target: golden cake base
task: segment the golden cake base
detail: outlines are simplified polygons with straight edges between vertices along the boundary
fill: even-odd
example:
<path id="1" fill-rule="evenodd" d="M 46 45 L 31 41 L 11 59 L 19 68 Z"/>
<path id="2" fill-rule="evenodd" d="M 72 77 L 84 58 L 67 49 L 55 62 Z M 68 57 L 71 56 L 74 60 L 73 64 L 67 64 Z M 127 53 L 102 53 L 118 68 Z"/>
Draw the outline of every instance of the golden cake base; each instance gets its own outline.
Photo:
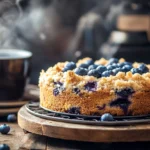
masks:
<path id="1" fill-rule="evenodd" d="M 112 127 L 104 126 L 85 125 L 69 123 L 53 121 L 40 118 L 33 115 L 26 111 L 25 106 L 24 106 L 19 110 L 18 115 L 18 123 L 21 128 L 29 132 L 37 134 L 60 139 L 71 140 L 79 141 L 96 142 L 127 142 L 146 141 L 150 141 L 150 124 L 143 124 L 128 126 L 110 126 Z"/>

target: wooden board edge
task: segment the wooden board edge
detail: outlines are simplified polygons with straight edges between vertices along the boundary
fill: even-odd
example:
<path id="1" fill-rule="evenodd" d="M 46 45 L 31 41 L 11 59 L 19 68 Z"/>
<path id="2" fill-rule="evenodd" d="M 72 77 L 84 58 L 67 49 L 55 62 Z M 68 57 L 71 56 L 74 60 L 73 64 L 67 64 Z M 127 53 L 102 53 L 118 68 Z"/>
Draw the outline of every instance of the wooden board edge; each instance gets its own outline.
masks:
<path id="1" fill-rule="evenodd" d="M 18 122 L 20 127 L 32 133 L 33 133 L 50 137 L 62 139 L 67 140 L 83 141 L 94 142 L 127 142 L 146 141 L 150 141 L 150 125 L 140 125 L 123 127 L 99 127 L 87 125 L 80 125 L 65 123 L 58 122 L 54 121 L 50 121 L 45 119 L 39 118 L 28 113 L 24 106 L 19 110 L 18 117 Z"/>

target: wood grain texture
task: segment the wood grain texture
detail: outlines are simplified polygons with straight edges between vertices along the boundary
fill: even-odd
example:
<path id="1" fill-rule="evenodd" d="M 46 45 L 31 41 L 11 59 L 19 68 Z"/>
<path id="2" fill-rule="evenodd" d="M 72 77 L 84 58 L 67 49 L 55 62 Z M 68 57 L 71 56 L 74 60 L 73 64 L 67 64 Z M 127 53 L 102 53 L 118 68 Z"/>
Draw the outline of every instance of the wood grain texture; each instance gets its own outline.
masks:
<path id="1" fill-rule="evenodd" d="M 12 149 L 10 150 L 18 150 L 20 146 L 21 138 L 24 137 L 24 134 L 21 128 L 19 128 L 17 124 L 10 123 L 4 122 L 0 122 L 0 124 L 4 124 L 4 123 L 8 124 L 11 128 L 11 129 L 8 135 L 4 135 L 0 134 L 0 144 L 4 144 L 4 143 L 8 145 L 10 145 L 8 146 Z"/>
<path id="2" fill-rule="evenodd" d="M 23 138 L 21 142 L 21 146 L 20 146 L 19 150 L 27 150 L 31 149 L 36 150 L 45 150 L 47 147 L 47 138 L 46 137 L 42 137 L 38 135 L 34 135 L 34 134 L 29 133 L 27 134 L 23 137 Z"/>
<path id="3" fill-rule="evenodd" d="M 52 121 L 40 118 L 37 117 L 32 115 L 26 111 L 25 107 L 22 107 L 19 112 L 18 115 L 18 122 L 20 127 L 32 133 L 38 134 L 61 139 L 70 140 L 82 141 L 95 142 L 126 142 L 145 141 L 149 141 L 150 139 L 150 125 L 148 124 L 137 125 L 131 126 L 111 126 L 113 127 L 100 126 L 84 125 L 68 123 Z"/>
<path id="4" fill-rule="evenodd" d="M 149 150 L 150 146 L 150 142 L 137 142 L 131 143 L 133 142 L 125 143 L 96 143 L 86 142 L 72 141 L 56 139 L 42 136 L 42 135 L 31 134 L 31 133 L 24 134 L 23 130 L 17 125 L 17 123 L 11 124 L 13 123 L 7 123 L 11 128 L 11 130 L 9 134 L 8 135 L 4 135 L 0 134 L 0 144 L 6 143 L 7 144 L 10 146 L 11 150 L 39 150 L 44 148 L 45 146 L 45 150 L 128 150 L 126 149 L 133 150 Z M 0 124 L 3 124 L 7 122 L 5 122 L 0 122 Z"/>

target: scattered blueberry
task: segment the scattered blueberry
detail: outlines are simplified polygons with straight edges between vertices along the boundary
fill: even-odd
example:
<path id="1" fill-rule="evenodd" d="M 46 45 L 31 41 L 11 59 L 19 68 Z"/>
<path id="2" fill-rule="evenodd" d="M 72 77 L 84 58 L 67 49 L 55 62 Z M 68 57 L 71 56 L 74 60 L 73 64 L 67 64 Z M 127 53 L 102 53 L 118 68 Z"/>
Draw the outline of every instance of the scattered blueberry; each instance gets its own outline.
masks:
<path id="1" fill-rule="evenodd" d="M 117 68 L 112 70 L 113 74 L 114 75 L 118 74 L 117 73 L 122 71 L 121 68 Z"/>
<path id="2" fill-rule="evenodd" d="M 80 114 L 80 107 L 72 107 L 68 109 L 67 112 L 67 113 L 76 114 Z"/>
<path id="3" fill-rule="evenodd" d="M 1 144 L 0 146 L 0 150 L 10 150 L 10 147 L 6 144 Z"/>
<path id="4" fill-rule="evenodd" d="M 99 65 L 95 64 L 91 65 L 88 67 L 88 70 L 96 69 Z"/>
<path id="5" fill-rule="evenodd" d="M 94 91 L 92 92 L 96 91 L 97 87 L 97 82 L 89 82 L 85 85 L 85 89 L 88 91 Z"/>
<path id="6" fill-rule="evenodd" d="M 132 66 L 130 65 L 124 65 L 122 68 L 123 73 L 124 72 L 127 72 L 131 70 L 132 68 Z"/>
<path id="7" fill-rule="evenodd" d="M 78 88 L 74 88 L 73 91 L 74 93 L 79 94 L 80 93 L 80 89 Z"/>
<path id="8" fill-rule="evenodd" d="M 105 70 L 102 74 L 102 77 L 108 77 L 114 73 L 110 70 L 106 71 Z"/>
<path id="9" fill-rule="evenodd" d="M 149 68 L 144 64 L 141 64 L 138 68 L 142 73 L 146 73 L 149 72 Z"/>
<path id="10" fill-rule="evenodd" d="M 94 62 L 91 58 L 90 60 L 88 60 L 84 63 L 87 64 L 88 66 L 94 64 Z"/>
<path id="11" fill-rule="evenodd" d="M 131 70 L 132 74 L 133 74 L 137 73 L 142 74 L 142 71 L 137 68 L 132 68 Z"/>
<path id="12" fill-rule="evenodd" d="M 111 66 L 113 65 L 108 65 L 107 68 L 107 70 L 112 70 L 116 67 Z"/>
<path id="13" fill-rule="evenodd" d="M 109 59 L 108 65 L 109 64 L 118 63 L 119 60 L 116 58 L 113 58 Z"/>
<path id="14" fill-rule="evenodd" d="M 15 114 L 9 114 L 7 117 L 7 121 L 10 122 L 16 122 L 17 120 L 17 118 Z"/>
<path id="15" fill-rule="evenodd" d="M 120 65 L 115 63 L 113 63 L 112 66 L 114 69 L 119 68 L 120 68 Z"/>
<path id="16" fill-rule="evenodd" d="M 73 62 L 68 62 L 65 66 L 63 70 L 63 72 L 65 72 L 69 70 L 72 70 L 76 68 L 76 64 Z"/>
<path id="17" fill-rule="evenodd" d="M 98 66 L 96 69 L 100 74 L 107 70 L 108 69 L 104 66 Z"/>
<path id="18" fill-rule="evenodd" d="M 90 65 L 83 63 L 85 64 L 81 64 L 80 63 L 79 68 L 83 68 L 87 69 L 89 66 Z"/>
<path id="19" fill-rule="evenodd" d="M 119 64 L 121 68 L 122 67 L 126 65 L 132 66 L 132 63 L 128 62 L 123 62 Z"/>
<path id="20" fill-rule="evenodd" d="M 76 68 L 74 71 L 75 73 L 82 76 L 87 75 L 87 72 L 88 70 L 84 68 Z"/>
<path id="21" fill-rule="evenodd" d="M 8 125 L 4 124 L 0 126 L 0 132 L 3 134 L 8 134 L 9 130 L 10 132 L 10 127 Z"/>
<path id="22" fill-rule="evenodd" d="M 121 68 L 125 65 L 121 65 L 120 63 L 117 63 L 117 65 L 118 67 L 116 68 Z"/>
<path id="23" fill-rule="evenodd" d="M 111 114 L 107 113 L 103 114 L 101 117 L 101 121 L 114 121 L 113 116 Z"/>
<path id="24" fill-rule="evenodd" d="M 88 72 L 89 77 L 90 76 L 93 76 L 97 78 L 101 77 L 101 74 L 95 69 L 91 70 Z"/>

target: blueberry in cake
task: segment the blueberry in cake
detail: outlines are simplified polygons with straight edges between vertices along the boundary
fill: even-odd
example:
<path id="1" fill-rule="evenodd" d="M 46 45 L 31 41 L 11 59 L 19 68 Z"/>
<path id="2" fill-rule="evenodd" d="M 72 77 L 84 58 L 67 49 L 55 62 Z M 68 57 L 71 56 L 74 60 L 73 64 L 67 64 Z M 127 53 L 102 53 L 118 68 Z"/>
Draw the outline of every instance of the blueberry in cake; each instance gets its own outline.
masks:
<path id="1" fill-rule="evenodd" d="M 55 111 L 64 112 L 75 114 L 92 115 L 101 115 L 106 113 L 110 114 L 114 116 L 131 115 L 144 115 L 150 113 L 150 71 L 149 73 L 150 66 L 143 63 L 133 63 L 127 62 L 123 59 L 112 58 L 109 60 L 102 58 L 100 60 L 94 61 L 90 58 L 84 58 L 76 63 L 72 62 L 57 63 L 55 66 L 49 68 L 46 72 L 42 70 L 39 81 L 40 93 L 40 105 L 45 108 Z M 104 119 L 108 117 L 111 116 L 105 116 Z"/>

